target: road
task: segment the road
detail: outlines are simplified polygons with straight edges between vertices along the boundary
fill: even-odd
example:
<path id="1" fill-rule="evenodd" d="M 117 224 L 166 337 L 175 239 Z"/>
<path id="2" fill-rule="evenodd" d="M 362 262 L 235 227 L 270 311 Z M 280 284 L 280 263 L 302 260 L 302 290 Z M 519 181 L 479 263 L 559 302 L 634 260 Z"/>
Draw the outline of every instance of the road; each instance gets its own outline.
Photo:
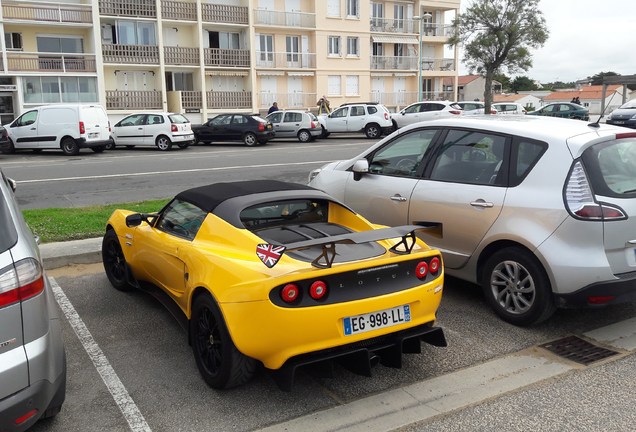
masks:
<path id="1" fill-rule="evenodd" d="M 201 145 L 165 152 L 152 149 L 115 150 L 97 154 L 85 149 L 76 157 L 65 156 L 60 152 L 44 152 L 37 154 L 21 151 L 11 155 L 0 155 L 0 162 L 6 175 L 19 182 L 16 194 L 19 203 L 23 209 L 60 207 L 73 207 L 168 198 L 185 189 L 215 182 L 255 179 L 275 179 L 306 184 L 308 172 L 332 160 L 350 158 L 361 152 L 374 142 L 359 135 L 341 136 L 303 144 L 293 140 L 281 140 L 273 141 L 264 146 L 250 147 L 234 144 Z"/>

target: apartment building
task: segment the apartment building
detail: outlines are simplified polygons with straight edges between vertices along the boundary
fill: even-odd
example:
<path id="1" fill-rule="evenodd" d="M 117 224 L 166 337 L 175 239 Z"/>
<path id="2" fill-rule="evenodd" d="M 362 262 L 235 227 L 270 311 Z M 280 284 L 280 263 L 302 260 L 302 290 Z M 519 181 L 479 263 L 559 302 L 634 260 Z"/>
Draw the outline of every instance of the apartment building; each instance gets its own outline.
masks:
<path id="1" fill-rule="evenodd" d="M 345 102 L 377 101 L 396 109 L 420 99 L 455 99 L 457 86 L 444 87 L 444 79 L 457 83 L 457 49 L 449 50 L 447 44 L 451 20 L 459 10 L 460 0 L 123 0 L 76 0 L 54 1 L 0 0 L 0 21 L 5 37 L 0 43 L 0 121 L 4 124 L 31 107 L 44 104 L 72 102 L 98 102 L 105 106 L 111 118 L 116 119 L 135 111 L 162 110 L 183 112 L 196 123 L 222 111 L 264 112 L 275 101 L 283 108 L 314 109 L 318 98 L 327 95 L 333 107 Z"/>

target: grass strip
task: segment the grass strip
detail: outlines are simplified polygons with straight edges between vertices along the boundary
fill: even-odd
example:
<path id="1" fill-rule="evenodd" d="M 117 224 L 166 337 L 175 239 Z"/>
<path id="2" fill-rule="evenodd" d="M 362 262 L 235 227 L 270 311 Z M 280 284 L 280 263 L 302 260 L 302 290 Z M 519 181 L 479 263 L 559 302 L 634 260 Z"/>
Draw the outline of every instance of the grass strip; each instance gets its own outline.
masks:
<path id="1" fill-rule="evenodd" d="M 23 210 L 22 212 L 28 224 L 34 233 L 40 237 L 40 242 L 45 243 L 83 239 L 103 236 L 107 220 L 115 209 L 124 209 L 139 212 L 154 212 L 159 210 L 169 201 L 169 199 L 94 206 L 78 208 L 56 208 Z"/>

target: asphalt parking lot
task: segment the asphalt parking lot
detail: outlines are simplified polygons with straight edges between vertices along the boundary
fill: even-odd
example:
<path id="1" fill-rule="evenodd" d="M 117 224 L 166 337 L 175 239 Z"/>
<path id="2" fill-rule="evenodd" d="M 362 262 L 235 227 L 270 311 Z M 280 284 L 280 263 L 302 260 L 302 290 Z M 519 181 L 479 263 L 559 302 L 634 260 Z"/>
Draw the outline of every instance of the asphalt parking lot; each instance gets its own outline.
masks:
<path id="1" fill-rule="evenodd" d="M 398 404 L 401 390 L 417 387 L 424 392 L 440 391 L 433 378 L 442 379 L 449 374 L 465 374 L 476 367 L 486 375 L 488 369 L 500 369 L 497 365 L 508 356 L 569 334 L 578 334 L 636 316 L 636 305 L 630 304 L 599 310 L 564 310 L 546 323 L 532 328 L 515 327 L 501 321 L 490 311 L 476 287 L 448 277 L 438 322 L 444 329 L 450 346 L 437 348 L 423 344 L 421 354 L 405 355 L 402 370 L 376 366 L 371 377 L 357 376 L 337 366 L 331 379 L 310 373 L 300 373 L 292 393 L 281 392 L 270 376 L 262 371 L 247 385 L 227 391 L 218 391 L 208 388 L 199 375 L 185 333 L 167 311 L 149 295 L 141 292 L 124 293 L 114 290 L 109 284 L 100 264 L 70 266 L 48 272 L 56 282 L 56 298 L 62 306 L 62 319 L 68 359 L 67 399 L 62 411 L 54 420 L 37 423 L 33 431 L 87 431 L 98 430 L 121 431 L 245 431 L 269 428 L 276 430 L 297 430 L 296 418 L 312 420 L 314 425 L 305 430 L 330 430 L 320 413 L 329 413 L 332 421 L 342 415 L 341 409 L 356 419 L 356 414 L 346 410 L 361 410 L 357 415 L 373 415 L 362 401 L 369 400 L 384 405 Z"/>

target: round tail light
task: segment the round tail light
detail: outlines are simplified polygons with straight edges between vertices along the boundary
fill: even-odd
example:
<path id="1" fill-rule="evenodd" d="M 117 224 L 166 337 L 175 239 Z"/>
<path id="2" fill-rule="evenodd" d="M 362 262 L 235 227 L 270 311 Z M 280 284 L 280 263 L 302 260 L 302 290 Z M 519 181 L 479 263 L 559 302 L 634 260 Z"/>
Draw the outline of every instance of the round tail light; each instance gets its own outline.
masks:
<path id="1" fill-rule="evenodd" d="M 430 272 L 434 274 L 438 272 L 440 268 L 440 261 L 438 257 L 435 257 L 431 259 L 429 266 Z"/>
<path id="2" fill-rule="evenodd" d="M 426 262 L 422 261 L 423 262 L 418 263 L 416 267 L 416 276 L 420 279 L 424 279 L 426 276 L 428 272 L 428 266 Z"/>
<path id="3" fill-rule="evenodd" d="M 291 283 L 286 285 L 282 288 L 280 295 L 283 301 L 287 303 L 294 303 L 298 299 L 300 292 L 299 287 L 296 285 Z"/>
<path id="4" fill-rule="evenodd" d="M 319 300 L 325 297 L 328 291 L 327 288 L 326 283 L 322 281 L 316 281 L 311 284 L 309 291 L 310 296 L 315 300 Z"/>

